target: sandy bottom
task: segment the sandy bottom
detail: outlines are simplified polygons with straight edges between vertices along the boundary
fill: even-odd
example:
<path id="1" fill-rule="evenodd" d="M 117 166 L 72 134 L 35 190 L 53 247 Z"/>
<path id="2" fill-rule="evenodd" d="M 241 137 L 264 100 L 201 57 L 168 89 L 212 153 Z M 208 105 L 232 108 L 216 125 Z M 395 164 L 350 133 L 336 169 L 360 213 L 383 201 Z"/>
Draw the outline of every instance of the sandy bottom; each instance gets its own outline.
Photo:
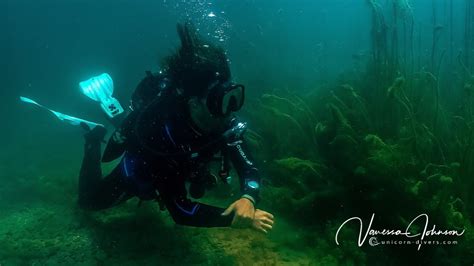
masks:
<path id="1" fill-rule="evenodd" d="M 80 210 L 76 207 L 55 204 L 42 204 L 22 205 L 3 212 L 0 218 L 0 241 L 2 245 L 0 252 L 0 262 L 4 265 L 159 265 L 167 264 L 182 265 L 200 264 L 223 265 L 307 265 L 312 264 L 308 254 L 288 247 L 288 242 L 281 243 L 272 236 L 282 229 L 277 227 L 271 234 L 266 236 L 249 229 L 211 228 L 194 228 L 175 225 L 167 213 L 158 211 L 154 203 L 145 203 L 138 207 L 136 199 L 110 210 L 93 213 Z M 284 231 L 289 232 L 290 227 L 286 226 Z"/>
<path id="2" fill-rule="evenodd" d="M 299 243 L 305 232 L 292 227 L 276 216 L 277 222 L 274 231 L 267 236 L 248 229 L 214 228 L 194 228 L 175 225 L 166 211 L 159 211 L 157 204 L 152 202 L 145 202 L 138 208 L 138 200 L 133 199 L 122 205 L 109 210 L 98 212 L 89 212 L 81 210 L 75 205 L 77 177 L 82 154 L 81 142 L 70 143 L 66 140 L 49 140 L 48 149 L 44 149 L 45 144 L 40 141 L 25 141 L 20 145 L 11 145 L 9 150 L 0 154 L 0 179 L 3 183 L 0 188 L 0 266 L 11 265 L 315 265 L 313 247 L 303 248 Z M 207 198 L 223 207 L 232 199 Z M 68 147 L 66 155 L 64 147 Z"/>

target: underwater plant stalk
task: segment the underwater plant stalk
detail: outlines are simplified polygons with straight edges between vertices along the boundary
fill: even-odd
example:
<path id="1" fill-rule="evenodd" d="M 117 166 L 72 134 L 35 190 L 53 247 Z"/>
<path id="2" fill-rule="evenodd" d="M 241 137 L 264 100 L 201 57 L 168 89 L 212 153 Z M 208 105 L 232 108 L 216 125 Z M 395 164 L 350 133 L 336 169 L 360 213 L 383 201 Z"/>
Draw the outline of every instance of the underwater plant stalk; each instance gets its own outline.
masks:
<path id="1" fill-rule="evenodd" d="M 379 66 L 383 64 L 387 60 L 388 56 L 387 45 L 387 27 L 381 6 L 374 0 L 369 0 L 368 2 L 372 11 L 372 35 L 371 33 L 372 41 L 372 55 L 375 66 L 375 69 L 380 69 Z"/>
<path id="2" fill-rule="evenodd" d="M 459 63 L 468 76 L 468 77 L 472 77 L 472 75 L 470 71 L 462 59 L 462 51 L 459 51 L 458 55 L 458 59 Z"/>
<path id="3" fill-rule="evenodd" d="M 420 23 L 419 27 L 418 36 L 418 54 L 421 55 L 422 53 L 422 26 Z M 422 62 L 422 60 L 421 56 L 418 56 L 418 60 L 417 69 L 420 69 L 422 65 L 421 60 Z"/>
<path id="4" fill-rule="evenodd" d="M 409 0 L 400 0 L 399 4 L 403 7 L 404 13 L 404 23 L 405 27 L 408 27 L 404 30 L 405 48 L 404 46 L 405 52 L 405 64 L 407 65 L 408 73 L 413 74 L 415 71 L 415 51 L 414 28 L 415 26 L 413 10 L 409 3 Z M 408 61 L 408 56 L 410 57 Z"/>
<path id="5" fill-rule="evenodd" d="M 434 60 L 436 44 L 436 0 L 432 0 L 432 18 L 433 28 L 432 39 L 431 58 L 431 70 L 433 73 L 434 67 Z"/>
<path id="6" fill-rule="evenodd" d="M 410 14 L 410 33 L 409 37 L 411 53 L 411 68 L 412 74 L 415 70 L 415 65 L 414 67 L 415 62 L 414 43 L 414 26 L 415 28 L 414 17 L 413 12 L 410 6 L 407 3 L 407 5 L 410 9 L 409 8 Z"/>
<path id="7" fill-rule="evenodd" d="M 392 7 L 393 9 L 393 20 L 392 39 L 392 53 L 391 58 L 393 65 L 394 63 L 397 68 L 398 66 L 398 30 L 397 26 L 398 20 L 398 8 L 397 1 L 393 1 Z"/>
<path id="8" fill-rule="evenodd" d="M 449 30 L 450 32 L 449 43 L 450 50 L 449 55 L 450 59 L 450 63 L 451 67 L 453 65 L 454 49 L 454 40 L 453 21 L 453 0 L 450 0 L 449 5 Z"/>
<path id="9" fill-rule="evenodd" d="M 442 30 L 443 30 L 443 26 L 435 24 L 437 23 L 436 8 L 435 1 L 437 0 L 433 0 L 433 27 L 432 40 L 431 59 L 431 70 L 434 74 L 435 73 L 436 67 L 435 60 L 438 43 L 440 39 Z"/>
<path id="10" fill-rule="evenodd" d="M 442 162 L 445 166 L 446 164 L 446 158 L 440 142 L 438 138 L 431 132 L 427 126 L 423 124 L 423 127 L 427 133 L 436 143 L 441 156 Z"/>
<path id="11" fill-rule="evenodd" d="M 316 120 L 315 116 L 309 107 L 304 100 L 299 97 L 295 95 L 295 100 L 299 102 L 297 103 L 300 104 L 303 108 L 310 121 L 309 122 L 309 123 L 314 124 Z M 312 136 L 310 136 L 312 140 L 314 145 L 317 146 L 317 141 L 316 136 L 313 131 L 313 133 L 309 134 Z"/>
<path id="12" fill-rule="evenodd" d="M 464 44 L 465 46 L 464 51 L 465 49 L 464 62 L 465 62 L 468 69 L 470 69 L 470 56 L 471 38 L 472 24 L 471 26 L 472 14 L 472 1 L 470 0 L 466 0 L 465 13 L 465 33 Z"/>
<path id="13" fill-rule="evenodd" d="M 407 106 L 409 105 L 403 101 L 404 100 L 399 99 L 400 103 L 404 106 L 410 119 L 410 124 L 413 132 L 414 138 L 414 148 L 417 155 L 419 159 L 423 159 L 422 158 L 421 154 L 418 148 L 418 135 L 416 129 L 415 119 L 411 109 Z"/>
<path id="14" fill-rule="evenodd" d="M 473 141 L 473 128 L 471 127 L 469 127 L 468 140 L 468 144 L 464 150 L 462 158 L 462 165 L 465 166 L 466 164 L 469 153 L 469 152 L 471 149 Z"/>
<path id="15" fill-rule="evenodd" d="M 423 161 L 423 156 L 422 158 L 421 153 L 418 148 L 418 136 L 416 128 L 416 122 L 412 104 L 408 97 L 403 89 L 403 84 L 406 80 L 402 77 L 397 77 L 391 87 L 389 87 L 388 91 L 388 95 L 394 97 L 405 109 L 407 113 L 411 129 L 412 129 L 414 141 L 414 149 L 416 154 L 419 159 Z"/>
<path id="16" fill-rule="evenodd" d="M 437 66 L 436 75 L 439 78 L 435 78 L 435 83 L 434 87 L 435 93 L 435 111 L 433 125 L 433 130 L 436 130 L 438 117 L 439 109 L 439 99 L 440 83 L 439 79 L 440 73 L 440 68 L 444 57 L 446 52 L 446 50 L 445 48 L 442 52 Z"/>

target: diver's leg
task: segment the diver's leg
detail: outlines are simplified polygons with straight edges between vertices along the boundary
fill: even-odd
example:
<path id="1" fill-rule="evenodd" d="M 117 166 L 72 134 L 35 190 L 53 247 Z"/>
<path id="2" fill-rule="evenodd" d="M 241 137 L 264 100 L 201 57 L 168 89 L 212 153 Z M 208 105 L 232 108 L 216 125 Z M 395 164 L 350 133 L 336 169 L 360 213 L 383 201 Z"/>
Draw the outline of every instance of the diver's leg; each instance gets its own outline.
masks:
<path id="1" fill-rule="evenodd" d="M 106 129 L 98 126 L 92 130 L 88 131 L 84 136 L 85 140 L 84 149 L 84 155 L 80 171 L 79 178 L 79 203 L 85 201 L 89 196 L 94 188 L 98 187 L 102 177 L 101 164 L 100 160 L 101 158 L 101 143 L 106 133 Z"/>
<path id="2" fill-rule="evenodd" d="M 78 203 L 81 208 L 96 210 L 103 209 L 113 206 L 130 198 L 131 196 L 126 191 L 126 187 L 123 181 L 122 174 L 118 166 L 106 177 L 102 180 L 101 161 L 100 163 L 101 153 L 101 143 L 106 133 L 106 129 L 102 127 L 97 127 L 85 134 L 84 157 L 80 171 L 79 182 L 79 198 Z"/>
<path id="3" fill-rule="evenodd" d="M 85 209 L 92 210 L 100 210 L 109 208 L 117 205 L 129 199 L 135 195 L 129 193 L 120 167 L 118 166 L 107 176 L 99 181 L 95 187 L 90 187 L 90 192 L 83 195 L 82 199 L 79 197 L 79 203 L 80 207 Z"/>

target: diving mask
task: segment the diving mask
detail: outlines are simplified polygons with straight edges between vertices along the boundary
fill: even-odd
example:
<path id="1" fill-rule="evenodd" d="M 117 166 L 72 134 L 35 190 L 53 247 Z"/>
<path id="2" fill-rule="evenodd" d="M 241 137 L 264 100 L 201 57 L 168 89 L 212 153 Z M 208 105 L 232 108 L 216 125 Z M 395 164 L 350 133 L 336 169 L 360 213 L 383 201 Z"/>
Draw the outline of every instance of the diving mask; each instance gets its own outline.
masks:
<path id="1" fill-rule="evenodd" d="M 224 83 L 220 83 L 216 82 L 210 86 L 210 87 L 206 103 L 210 113 L 216 116 L 226 116 L 232 112 L 240 110 L 243 105 L 245 96 L 245 87 L 242 85 L 229 82 Z"/>

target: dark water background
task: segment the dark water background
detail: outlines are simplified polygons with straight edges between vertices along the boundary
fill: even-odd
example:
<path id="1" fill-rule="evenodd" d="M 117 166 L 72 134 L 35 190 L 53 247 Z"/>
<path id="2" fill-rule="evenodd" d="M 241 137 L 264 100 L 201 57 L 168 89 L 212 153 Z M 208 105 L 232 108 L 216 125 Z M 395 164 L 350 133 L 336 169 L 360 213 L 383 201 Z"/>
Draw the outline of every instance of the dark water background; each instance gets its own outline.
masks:
<path id="1" fill-rule="evenodd" d="M 188 18 L 197 22 L 203 32 L 216 36 L 215 31 L 223 30 L 219 35 L 225 38 L 224 46 L 228 51 L 232 64 L 234 78 L 247 84 L 249 90 L 257 93 L 274 88 L 289 88 L 293 90 L 313 90 L 325 83 L 330 82 L 343 73 L 355 69 L 360 70 L 365 66 L 360 62 L 369 59 L 370 10 L 366 1 L 353 0 L 283 1 L 218 1 L 209 5 L 209 1 L 90 1 L 83 0 L 61 1 L 8 1 L 2 0 L 2 24 L 1 48 L 2 56 L 2 95 L 6 100 L 2 108 L 15 106 L 18 95 L 28 96 L 64 112 L 92 118 L 99 113 L 77 89 L 77 83 L 98 73 L 109 72 L 114 80 L 117 98 L 125 103 L 146 69 L 159 70 L 159 59 L 170 53 L 178 43 L 175 24 Z M 432 30 L 432 0 L 411 2 L 417 24 L 415 35 L 421 34 L 422 43 L 420 59 L 429 53 Z M 463 20 L 464 1 L 454 1 L 455 24 L 454 33 L 454 47 L 456 51 L 462 48 Z M 447 21 L 446 15 L 447 1 L 436 1 L 441 24 Z M 11 123 L 18 120 L 11 112 L 5 119 Z M 38 119 L 37 113 L 23 120 Z M 217 17 L 206 17 L 211 12 L 216 13 Z"/>
<path id="2" fill-rule="evenodd" d="M 191 19 L 202 33 L 225 47 L 231 60 L 234 79 L 246 85 L 250 96 L 255 97 L 279 89 L 302 93 L 323 90 L 345 78 L 364 72 L 371 55 L 371 10 L 366 0 L 242 0 L 238 1 L 118 0 L 67 0 L 0 0 L 0 123 L 0 188 L 0 217 L 6 217 L 20 208 L 37 204 L 73 204 L 75 197 L 75 189 L 82 152 L 82 130 L 58 121 L 48 113 L 19 102 L 19 95 L 29 97 L 55 110 L 90 120 L 106 123 L 99 107 L 79 92 L 78 82 L 107 71 L 114 80 L 116 98 L 125 106 L 136 85 L 144 76 L 144 70 L 159 71 L 159 60 L 177 47 L 176 23 Z M 449 1 L 437 0 L 409 1 L 415 20 L 415 55 L 408 55 L 413 58 L 417 69 L 428 69 L 433 29 L 433 25 L 443 25 L 446 30 L 449 24 Z M 464 49 L 464 27 L 465 1 L 455 0 L 453 6 L 453 26 L 440 37 L 440 46 L 447 49 L 440 77 L 440 94 L 444 104 L 453 110 L 462 99 L 461 90 L 452 83 L 452 67 L 459 51 Z M 47 191 L 35 188 L 35 183 L 52 182 L 63 189 Z M 11 260 L 17 263 L 45 262 L 45 258 L 39 256 L 22 260 Z M 312 255 L 303 254 L 298 257 L 307 257 L 306 263 L 315 263 Z M 277 262 L 284 264 L 291 262 L 269 261 L 270 265 Z M 391 1 L 379 1 L 384 5 L 390 5 Z M 438 20 L 433 22 L 433 11 Z M 216 17 L 207 16 L 212 11 Z M 274 237 L 279 240 L 286 237 Z"/>
<path id="3" fill-rule="evenodd" d="M 2 22 L 1 48 L 2 56 L 2 96 L 9 100 L 2 106 L 11 106 L 18 95 L 26 95 L 65 112 L 93 117 L 97 112 L 88 108 L 85 98 L 78 94 L 77 86 L 78 82 L 98 73 L 107 72 L 113 77 L 118 98 L 125 103 L 146 69 L 159 70 L 159 59 L 174 49 L 178 43 L 175 24 L 188 18 L 197 21 L 203 32 L 215 35 L 215 30 L 223 30 L 224 45 L 230 55 L 235 80 L 247 81 L 250 90 L 258 92 L 271 88 L 290 88 L 294 90 L 311 90 L 356 67 L 364 67 L 356 60 L 368 60 L 370 45 L 370 10 L 366 1 L 353 0 L 283 1 L 218 1 L 211 4 L 207 1 L 90 1 L 83 0 L 61 1 L 10 1 L 2 0 Z M 415 35 L 421 34 L 422 45 L 420 58 L 428 53 L 432 31 L 432 0 L 411 2 L 417 24 Z M 454 47 L 456 51 L 462 48 L 464 1 L 454 1 L 455 24 L 454 33 Z M 438 4 L 439 23 L 446 23 L 447 1 L 433 1 Z M 17 120 L 12 114 L 3 119 Z M 216 17 L 206 17 L 211 12 L 215 12 Z"/>

